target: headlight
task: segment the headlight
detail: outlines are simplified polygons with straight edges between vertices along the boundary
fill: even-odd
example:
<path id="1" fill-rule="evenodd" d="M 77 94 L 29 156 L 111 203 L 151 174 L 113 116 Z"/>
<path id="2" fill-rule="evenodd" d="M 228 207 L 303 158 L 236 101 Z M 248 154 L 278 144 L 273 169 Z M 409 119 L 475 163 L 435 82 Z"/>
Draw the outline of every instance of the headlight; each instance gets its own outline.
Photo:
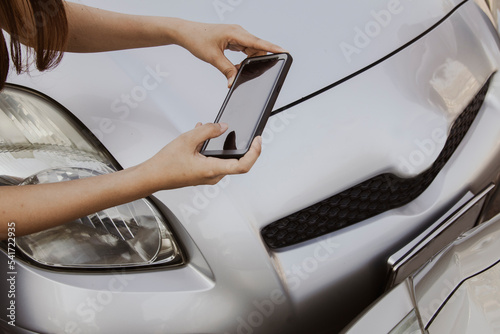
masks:
<path id="1" fill-rule="evenodd" d="M 115 171 L 119 169 L 118 165 L 90 132 L 63 108 L 47 98 L 24 89 L 7 85 L 0 95 L 0 185 L 18 185 L 67 181 Z M 168 227 L 166 220 L 149 199 L 141 199 L 133 202 L 108 209 L 60 226 L 26 236 L 16 238 L 17 247 L 27 259 L 43 265 L 61 268 L 100 268 L 148 266 L 162 264 L 172 265 L 182 263 L 183 259 L 181 252 Z"/>

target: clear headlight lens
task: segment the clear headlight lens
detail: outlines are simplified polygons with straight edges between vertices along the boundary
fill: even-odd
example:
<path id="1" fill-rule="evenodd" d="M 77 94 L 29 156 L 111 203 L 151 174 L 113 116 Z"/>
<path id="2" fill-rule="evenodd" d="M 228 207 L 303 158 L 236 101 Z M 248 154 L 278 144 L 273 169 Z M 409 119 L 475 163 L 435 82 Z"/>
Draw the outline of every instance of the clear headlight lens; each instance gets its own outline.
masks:
<path id="1" fill-rule="evenodd" d="M 6 87 L 0 94 L 0 175 L 23 179 L 40 171 L 51 168 L 66 166 L 87 168 L 103 172 L 108 172 L 110 168 L 116 171 L 116 166 L 94 138 L 84 133 L 86 129 L 69 116 L 62 108 L 37 95 L 30 92 L 10 87 Z"/>
<path id="2" fill-rule="evenodd" d="M 116 171 L 119 167 L 90 132 L 60 106 L 44 97 L 23 89 L 7 86 L 0 94 L 0 185 L 18 185 L 57 182 L 83 178 Z M 17 246 L 27 258 L 40 264 L 62 268 L 91 268 L 132 267 L 162 264 L 182 264 L 182 254 L 163 216 L 148 199 L 141 199 L 133 202 L 108 209 L 48 230 L 22 237 L 16 238 Z"/>

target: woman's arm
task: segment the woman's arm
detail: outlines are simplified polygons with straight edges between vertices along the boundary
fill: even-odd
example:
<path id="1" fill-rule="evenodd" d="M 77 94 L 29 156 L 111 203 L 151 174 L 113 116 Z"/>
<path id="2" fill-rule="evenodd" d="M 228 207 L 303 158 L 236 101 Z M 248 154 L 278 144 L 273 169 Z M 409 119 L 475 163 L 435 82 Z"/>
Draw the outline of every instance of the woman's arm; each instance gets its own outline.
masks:
<path id="1" fill-rule="evenodd" d="M 243 52 L 248 56 L 264 55 L 268 52 L 286 52 L 281 47 L 256 37 L 237 25 L 199 23 L 176 18 L 148 16 L 130 15 L 107 11 L 74 3 L 65 2 L 69 27 L 69 37 L 66 51 L 75 52 L 96 52 L 176 44 L 185 48 L 198 58 L 211 64 L 220 70 L 228 79 L 228 85 L 231 85 L 237 71 L 236 67 L 223 55 L 226 49 Z"/>
<path id="2" fill-rule="evenodd" d="M 67 16 L 69 29 L 68 43 L 65 51 L 74 52 L 99 52 L 175 44 L 176 36 L 181 24 L 182 19 L 161 17 L 133 15 L 119 13 L 100 9 L 70 2 L 64 2 Z"/>
<path id="3" fill-rule="evenodd" d="M 0 240 L 7 238 L 7 226 L 9 222 L 16 222 L 16 237 L 47 229 L 110 207 L 126 203 L 149 195 L 157 191 L 201 184 L 214 184 L 226 175 L 244 173 L 248 172 L 260 154 L 261 148 L 260 137 L 256 138 L 247 154 L 239 160 L 233 159 L 228 160 L 205 157 L 198 152 L 205 140 L 221 135 L 227 128 L 227 124 L 198 124 L 196 128 L 181 135 L 166 146 L 152 158 L 137 166 L 113 173 L 79 180 L 47 184 L 0 187 Z"/>
<path id="4" fill-rule="evenodd" d="M 263 55 L 269 52 L 276 53 L 285 51 L 281 47 L 256 37 L 237 25 L 199 23 L 176 18 L 167 17 L 132 15 L 113 12 L 70 2 L 63 2 L 68 22 L 68 37 L 66 48 L 59 51 L 78 52 L 97 52 L 177 44 L 185 48 L 198 58 L 211 64 L 221 71 L 227 78 L 230 87 L 238 69 L 225 57 L 224 50 L 240 51 L 249 56 Z M 18 9 L 23 21 L 18 38 L 24 44 L 32 47 L 36 45 L 35 23 L 31 18 L 31 11 L 24 0 L 9 0 Z M 0 10 L 0 27 L 9 31 L 8 25 L 4 24 L 6 20 Z M 51 15 L 51 11 L 57 10 L 49 6 L 47 15 Z"/>

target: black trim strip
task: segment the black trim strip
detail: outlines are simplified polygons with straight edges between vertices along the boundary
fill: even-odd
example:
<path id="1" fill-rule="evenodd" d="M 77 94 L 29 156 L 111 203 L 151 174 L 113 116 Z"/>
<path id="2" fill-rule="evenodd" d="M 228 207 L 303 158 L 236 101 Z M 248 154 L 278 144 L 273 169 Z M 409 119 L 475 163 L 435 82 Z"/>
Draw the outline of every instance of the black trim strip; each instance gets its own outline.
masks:
<path id="1" fill-rule="evenodd" d="M 463 5 L 470 0 L 464 0 L 453 9 L 445 16 L 436 23 L 419 35 L 399 48 L 376 61 L 357 71 L 335 82 L 308 95 L 286 105 L 271 112 L 270 117 L 277 114 L 297 105 L 310 99 L 333 88 L 374 67 L 395 55 L 408 47 L 426 35 L 431 31 L 441 24 L 446 20 L 454 13 Z"/>

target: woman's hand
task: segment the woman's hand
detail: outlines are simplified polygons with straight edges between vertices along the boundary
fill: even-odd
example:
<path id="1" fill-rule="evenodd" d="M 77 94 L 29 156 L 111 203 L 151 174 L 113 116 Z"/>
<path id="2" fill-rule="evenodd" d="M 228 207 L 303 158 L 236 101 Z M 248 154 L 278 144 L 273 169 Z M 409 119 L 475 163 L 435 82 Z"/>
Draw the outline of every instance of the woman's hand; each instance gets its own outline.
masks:
<path id="1" fill-rule="evenodd" d="M 177 43 L 188 50 L 198 58 L 211 64 L 221 71 L 228 78 L 228 88 L 232 85 L 237 72 L 237 67 L 230 62 L 224 54 L 224 50 L 239 51 L 244 53 L 249 57 L 253 56 L 264 55 L 269 52 L 274 53 L 286 52 L 283 48 L 254 36 L 238 25 L 218 24 L 210 24 L 187 21 L 183 21 L 179 29 L 179 35 Z"/>
<path id="2" fill-rule="evenodd" d="M 241 159 L 223 159 L 208 157 L 201 154 L 200 150 L 204 142 L 208 139 L 214 138 L 223 134 L 228 128 L 227 124 L 204 124 L 198 123 L 194 129 L 181 135 L 167 145 L 159 152 L 150 159 L 138 166 L 139 173 L 140 177 L 146 178 L 145 183 L 151 186 L 151 192 L 168 189 L 205 184 L 214 184 L 221 180 L 224 176 L 231 174 L 239 174 L 248 172 L 259 156 L 261 152 L 261 137 L 256 137 L 253 142 L 249 151 Z"/>

